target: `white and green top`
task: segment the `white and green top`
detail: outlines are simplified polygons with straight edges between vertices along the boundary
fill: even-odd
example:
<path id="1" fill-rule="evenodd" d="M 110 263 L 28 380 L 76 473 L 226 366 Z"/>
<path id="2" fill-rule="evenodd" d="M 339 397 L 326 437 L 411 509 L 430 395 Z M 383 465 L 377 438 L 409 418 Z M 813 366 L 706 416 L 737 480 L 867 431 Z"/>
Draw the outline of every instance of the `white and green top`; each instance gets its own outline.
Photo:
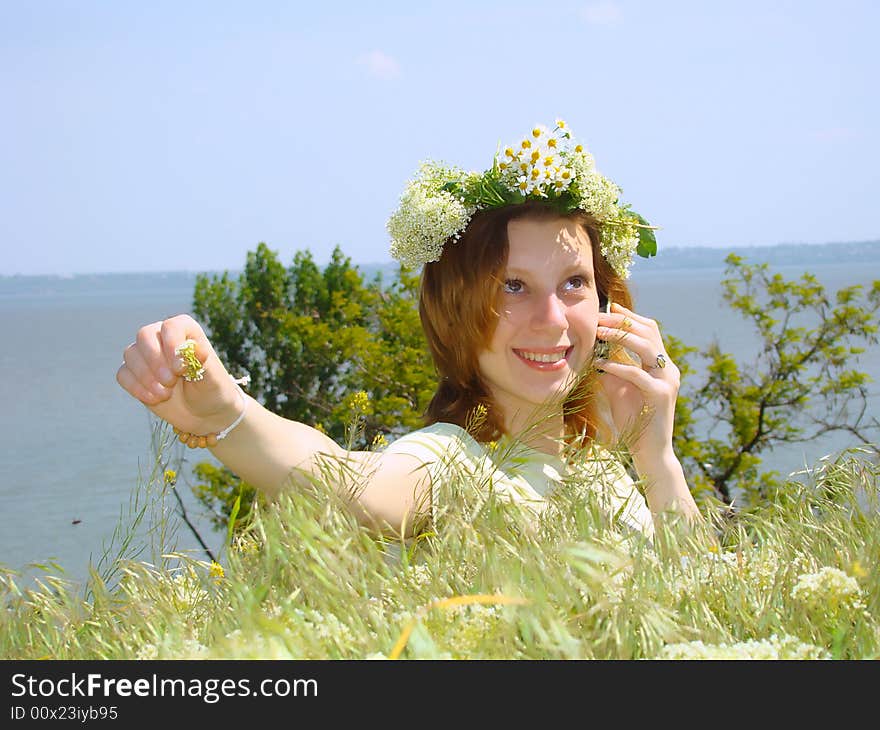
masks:
<path id="1" fill-rule="evenodd" d="M 432 517 L 436 517 L 441 502 L 440 485 L 454 473 L 474 478 L 473 483 L 490 484 L 495 494 L 528 509 L 537 515 L 544 510 L 552 493 L 564 483 L 574 481 L 595 494 L 602 509 L 619 526 L 632 529 L 650 538 L 653 534 L 653 519 L 645 500 L 620 462 L 607 450 L 595 444 L 584 458 L 571 465 L 559 457 L 540 452 L 525 445 L 506 439 L 491 449 L 476 441 L 465 429 L 451 423 L 436 423 L 398 438 L 387 447 L 386 452 L 412 455 L 426 468 L 431 479 Z"/>

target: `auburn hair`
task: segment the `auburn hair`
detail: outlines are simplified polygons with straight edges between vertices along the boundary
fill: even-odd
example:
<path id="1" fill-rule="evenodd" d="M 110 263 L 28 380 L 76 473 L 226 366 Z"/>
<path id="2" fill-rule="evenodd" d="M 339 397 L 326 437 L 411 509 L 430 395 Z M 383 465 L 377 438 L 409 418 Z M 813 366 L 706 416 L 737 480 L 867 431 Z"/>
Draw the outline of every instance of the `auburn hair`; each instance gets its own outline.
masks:
<path id="1" fill-rule="evenodd" d="M 524 218 L 540 220 L 559 218 L 574 221 L 587 232 L 592 248 L 594 273 L 601 306 L 609 299 L 628 308 L 632 308 L 632 297 L 623 279 L 612 269 L 600 252 L 600 227 L 592 217 L 580 210 L 564 213 L 539 200 L 475 213 L 459 239 L 446 241 L 440 260 L 425 265 L 421 276 L 419 306 L 420 318 L 439 379 L 437 389 L 424 415 L 425 425 L 441 422 L 454 423 L 468 430 L 479 442 L 495 441 L 505 432 L 498 409 L 493 407 L 491 392 L 481 377 L 477 357 L 489 346 L 498 321 L 504 270 L 509 252 L 508 222 Z M 595 436 L 600 424 L 594 398 L 595 378 L 584 378 L 582 387 L 573 387 L 563 404 L 566 435 L 571 438 L 582 437 L 584 447 Z"/>

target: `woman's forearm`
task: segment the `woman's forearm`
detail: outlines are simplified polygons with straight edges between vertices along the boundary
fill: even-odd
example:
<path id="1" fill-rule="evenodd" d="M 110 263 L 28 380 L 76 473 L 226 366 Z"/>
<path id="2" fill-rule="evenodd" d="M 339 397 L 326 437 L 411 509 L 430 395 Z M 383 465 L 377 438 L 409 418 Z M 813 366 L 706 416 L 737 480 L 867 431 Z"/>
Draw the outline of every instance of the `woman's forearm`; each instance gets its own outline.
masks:
<path id="1" fill-rule="evenodd" d="M 322 453 L 337 456 L 344 454 L 342 448 L 325 434 L 304 424 L 286 419 L 271 412 L 249 396 L 243 395 L 247 400 L 246 415 L 239 425 L 224 439 L 211 448 L 212 453 L 228 468 L 238 476 L 271 497 L 276 496 L 281 489 L 291 483 L 291 479 L 305 483 L 310 475 L 314 475 L 318 467 L 315 456 Z"/>
<path id="2" fill-rule="evenodd" d="M 634 455 L 634 466 L 644 485 L 645 493 L 649 508 L 655 517 L 666 512 L 677 512 L 686 516 L 689 521 L 701 518 L 699 510 L 690 492 L 681 463 L 670 448 L 669 449 L 661 455 L 648 459 Z"/>

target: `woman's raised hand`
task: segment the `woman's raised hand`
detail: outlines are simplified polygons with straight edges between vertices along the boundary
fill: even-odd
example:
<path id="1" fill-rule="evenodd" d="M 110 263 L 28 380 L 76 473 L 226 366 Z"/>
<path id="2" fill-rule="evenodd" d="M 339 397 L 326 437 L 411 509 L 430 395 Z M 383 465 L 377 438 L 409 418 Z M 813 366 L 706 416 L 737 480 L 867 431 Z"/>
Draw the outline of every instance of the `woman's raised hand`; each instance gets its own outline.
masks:
<path id="1" fill-rule="evenodd" d="M 601 340 L 619 344 L 637 355 L 642 364 L 626 364 L 609 360 L 603 361 L 600 367 L 605 372 L 600 381 L 610 404 L 617 433 L 631 434 L 629 447 L 635 459 L 663 459 L 671 453 L 675 406 L 680 384 L 680 371 L 667 355 L 657 323 L 615 303 L 611 313 L 600 312 L 597 336 Z"/>
<path id="2" fill-rule="evenodd" d="M 126 347 L 123 353 L 124 362 L 117 371 L 116 378 L 121 387 L 148 407 L 154 414 L 181 430 L 196 434 L 216 432 L 228 426 L 241 410 L 241 401 L 237 387 L 220 361 L 200 325 L 189 315 L 180 315 L 143 326 L 138 330 L 135 341 Z M 187 340 L 195 341 L 195 354 L 205 371 L 201 380 L 190 382 L 184 379 L 185 364 L 175 350 Z"/>

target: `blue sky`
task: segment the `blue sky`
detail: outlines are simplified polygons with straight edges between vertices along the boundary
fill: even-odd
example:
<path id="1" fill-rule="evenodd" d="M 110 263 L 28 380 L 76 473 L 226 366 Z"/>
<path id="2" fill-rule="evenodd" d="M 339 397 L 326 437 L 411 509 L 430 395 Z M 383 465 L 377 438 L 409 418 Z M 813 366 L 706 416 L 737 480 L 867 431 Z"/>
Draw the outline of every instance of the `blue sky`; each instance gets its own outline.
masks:
<path id="1" fill-rule="evenodd" d="M 660 247 L 708 245 L 731 248 L 785 242 L 816 243 L 880 239 L 880 160 L 876 36 L 880 23 L 880 5 L 870 0 L 823 2 L 638 2 L 634 0 L 533 2 L 248 2 L 0 0 L 0 274 L 241 269 L 247 251 L 263 240 L 286 261 L 306 247 L 323 263 L 337 244 L 357 263 L 390 261 L 385 221 L 421 160 L 433 158 L 480 170 L 489 166 L 497 144 L 513 142 L 533 124 L 563 118 L 594 155 L 598 168 L 622 187 L 625 199 L 657 226 Z"/>

